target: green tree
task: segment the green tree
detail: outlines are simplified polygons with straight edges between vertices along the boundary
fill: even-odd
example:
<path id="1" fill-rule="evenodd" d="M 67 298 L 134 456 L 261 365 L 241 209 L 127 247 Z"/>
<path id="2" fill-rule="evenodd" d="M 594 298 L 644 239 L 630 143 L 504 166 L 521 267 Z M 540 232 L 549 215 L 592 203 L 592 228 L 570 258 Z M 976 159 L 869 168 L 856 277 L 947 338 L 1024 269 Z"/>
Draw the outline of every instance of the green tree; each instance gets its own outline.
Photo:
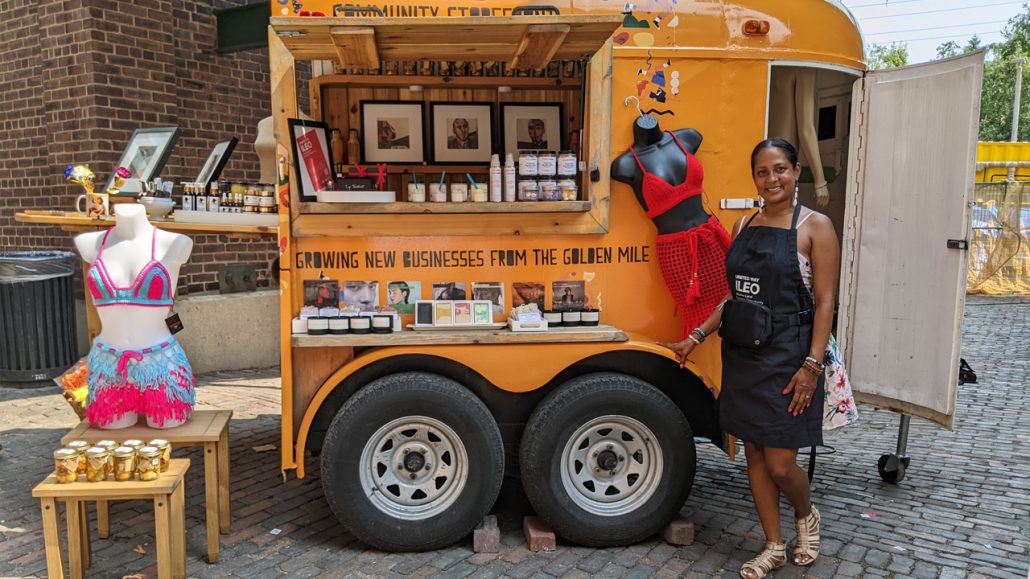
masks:
<path id="1" fill-rule="evenodd" d="M 1003 40 L 988 46 L 988 58 L 985 64 L 981 100 L 980 139 L 986 141 L 1008 141 L 1011 135 L 1012 109 L 1016 69 L 1015 58 L 1024 58 L 1030 64 L 1030 4 L 1024 3 L 1022 12 L 1009 20 L 1003 32 Z M 1018 140 L 1025 141 L 1030 139 L 1030 111 L 1025 104 L 1020 107 L 1020 118 Z M 1024 68 L 1024 82 L 1022 91 L 1023 103 L 1030 97 L 1030 87 L 1026 83 L 1030 72 Z M 978 38 L 973 38 L 966 47 L 975 50 L 982 44 Z"/>
<path id="2" fill-rule="evenodd" d="M 950 58 L 958 55 L 962 53 L 961 49 L 958 43 L 952 40 L 950 40 L 938 46 L 936 55 L 938 59 Z"/>
<path id="3" fill-rule="evenodd" d="M 901 67 L 907 65 L 909 57 L 907 45 L 899 42 L 895 42 L 890 44 L 874 44 L 869 47 L 867 57 L 868 67 L 872 70 Z"/>

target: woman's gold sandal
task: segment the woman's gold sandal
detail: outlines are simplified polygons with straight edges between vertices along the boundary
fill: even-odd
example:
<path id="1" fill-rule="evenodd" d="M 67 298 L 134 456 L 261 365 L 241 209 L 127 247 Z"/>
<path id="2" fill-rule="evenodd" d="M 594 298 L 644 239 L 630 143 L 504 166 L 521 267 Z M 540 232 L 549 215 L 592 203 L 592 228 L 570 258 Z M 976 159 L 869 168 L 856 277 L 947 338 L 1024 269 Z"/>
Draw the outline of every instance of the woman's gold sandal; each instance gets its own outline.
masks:
<path id="1" fill-rule="evenodd" d="M 744 579 L 762 579 L 771 571 L 785 566 L 787 562 L 785 542 L 767 542 L 763 551 L 758 555 L 744 564 L 740 570 L 740 576 Z"/>
<path id="2" fill-rule="evenodd" d="M 794 519 L 797 533 L 796 546 L 793 552 L 793 561 L 795 565 L 804 566 L 812 564 L 818 556 L 820 548 L 820 522 L 821 518 L 818 511 L 813 505 L 809 515 Z"/>

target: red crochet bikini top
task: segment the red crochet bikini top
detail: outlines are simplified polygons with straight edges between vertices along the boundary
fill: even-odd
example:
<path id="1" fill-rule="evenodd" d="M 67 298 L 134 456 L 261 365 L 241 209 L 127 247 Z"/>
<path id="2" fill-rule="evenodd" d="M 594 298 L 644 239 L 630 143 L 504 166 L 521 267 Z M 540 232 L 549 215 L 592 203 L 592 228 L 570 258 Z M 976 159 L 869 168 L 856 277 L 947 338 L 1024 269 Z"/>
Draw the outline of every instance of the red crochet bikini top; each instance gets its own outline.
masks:
<path id="1" fill-rule="evenodd" d="M 703 189 L 703 170 L 702 166 L 695 156 L 686 149 L 673 132 L 666 131 L 671 135 L 685 155 L 687 160 L 686 176 L 682 183 L 675 185 L 670 184 L 662 178 L 646 170 L 631 146 L 630 150 L 643 174 L 642 193 L 647 206 L 646 215 L 652 219 L 662 214 L 686 199 L 701 194 Z"/>

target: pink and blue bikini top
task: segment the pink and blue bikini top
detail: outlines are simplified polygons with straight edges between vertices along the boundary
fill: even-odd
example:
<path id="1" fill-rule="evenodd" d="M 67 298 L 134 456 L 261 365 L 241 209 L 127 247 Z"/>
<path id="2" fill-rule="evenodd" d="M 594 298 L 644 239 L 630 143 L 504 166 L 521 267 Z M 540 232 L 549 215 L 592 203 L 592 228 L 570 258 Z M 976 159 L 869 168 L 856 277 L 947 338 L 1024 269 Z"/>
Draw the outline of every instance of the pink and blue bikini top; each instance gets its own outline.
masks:
<path id="1" fill-rule="evenodd" d="M 110 230 L 105 233 L 96 259 L 86 272 L 87 286 L 96 307 L 119 305 L 150 307 L 164 307 L 171 306 L 174 300 L 171 294 L 171 278 L 165 267 L 155 259 L 156 227 L 152 240 L 151 259 L 140 271 L 129 287 L 119 287 L 114 284 L 103 262 L 102 256 Z"/>

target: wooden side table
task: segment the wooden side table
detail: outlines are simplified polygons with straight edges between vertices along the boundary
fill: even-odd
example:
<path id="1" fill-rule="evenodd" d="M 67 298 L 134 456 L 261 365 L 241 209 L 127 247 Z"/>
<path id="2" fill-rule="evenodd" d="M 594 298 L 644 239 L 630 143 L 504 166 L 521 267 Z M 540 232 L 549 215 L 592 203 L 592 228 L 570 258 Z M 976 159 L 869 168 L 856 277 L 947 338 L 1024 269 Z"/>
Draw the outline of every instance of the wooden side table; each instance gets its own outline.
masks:
<path id="1" fill-rule="evenodd" d="M 151 429 L 142 418 L 138 425 L 123 429 L 109 430 L 92 427 L 86 419 L 60 439 L 63 445 L 73 440 L 82 440 L 92 443 L 102 440 L 124 441 L 130 439 L 148 440 L 163 439 L 170 443 L 174 452 L 177 447 L 204 446 L 204 457 L 206 524 L 209 563 L 218 563 L 220 550 L 219 533 L 228 534 L 231 530 L 229 448 L 228 425 L 233 414 L 233 410 L 211 410 L 199 409 L 194 411 L 190 419 L 181 426 L 167 429 Z M 98 500 L 98 533 L 101 538 L 107 538 L 109 531 L 109 520 L 106 500 Z"/>
<path id="2" fill-rule="evenodd" d="M 56 501 L 66 501 L 67 535 L 70 575 L 73 579 L 81 579 L 85 569 L 90 566 L 90 543 L 85 516 L 85 501 L 132 500 L 153 500 L 155 512 L 155 537 L 159 578 L 185 578 L 184 476 L 190 464 L 189 459 L 172 459 L 169 469 L 156 480 L 147 482 L 137 480 L 120 482 L 112 480 L 90 483 L 81 474 L 78 482 L 59 485 L 53 472 L 32 490 L 32 495 L 41 500 L 48 575 L 51 579 L 64 577 L 60 546 Z"/>

